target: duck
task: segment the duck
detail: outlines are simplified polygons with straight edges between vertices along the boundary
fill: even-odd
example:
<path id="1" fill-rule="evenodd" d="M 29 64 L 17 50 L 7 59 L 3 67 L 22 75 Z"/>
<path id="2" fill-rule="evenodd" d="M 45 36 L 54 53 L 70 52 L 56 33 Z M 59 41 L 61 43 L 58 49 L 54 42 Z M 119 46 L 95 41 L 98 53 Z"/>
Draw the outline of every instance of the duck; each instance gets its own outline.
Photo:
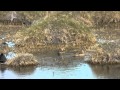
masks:
<path id="1" fill-rule="evenodd" d="M 65 53 L 65 47 L 60 47 L 57 54 L 60 56 L 61 54 Z"/>
<path id="2" fill-rule="evenodd" d="M 59 50 L 60 51 L 62 52 L 65 51 L 65 47 L 60 47 Z"/>
<path id="3" fill-rule="evenodd" d="M 0 63 L 5 63 L 7 59 L 6 58 L 4 54 L 2 52 L 0 55 Z"/>
<path id="4" fill-rule="evenodd" d="M 64 53 L 66 52 L 59 51 L 57 52 L 58 56 L 60 56 Z"/>

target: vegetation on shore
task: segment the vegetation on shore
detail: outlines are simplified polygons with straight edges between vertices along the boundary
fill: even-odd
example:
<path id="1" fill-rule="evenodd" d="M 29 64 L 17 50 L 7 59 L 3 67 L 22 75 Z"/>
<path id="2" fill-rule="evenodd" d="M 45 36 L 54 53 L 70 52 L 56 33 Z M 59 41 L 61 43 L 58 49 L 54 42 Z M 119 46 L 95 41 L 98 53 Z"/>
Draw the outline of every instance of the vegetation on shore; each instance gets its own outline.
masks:
<path id="1" fill-rule="evenodd" d="M 66 48 L 73 47 L 81 47 L 78 49 L 82 50 L 86 50 L 87 49 L 96 43 L 96 40 L 94 34 L 90 31 L 92 31 L 89 27 L 89 25 L 85 24 L 84 25 L 85 20 L 80 20 L 76 19 L 76 13 L 74 16 L 74 13 L 70 12 L 57 12 L 59 13 L 54 12 L 49 15 L 50 16 L 43 17 L 43 19 L 40 19 L 35 22 L 37 23 L 35 23 L 28 28 L 26 28 L 23 30 L 19 30 L 14 37 L 15 38 L 14 40 L 16 44 L 18 47 L 22 47 L 28 51 L 31 50 L 32 52 L 34 48 L 38 48 L 37 49 L 45 47 L 46 49 L 46 46 L 53 45 L 53 47 L 56 46 L 60 46 L 57 48 L 61 48 L 62 46 L 66 46 Z"/>
<path id="2" fill-rule="evenodd" d="M 94 25 L 100 28 L 102 27 L 106 28 L 104 27 L 109 28 L 115 28 L 115 27 L 119 28 L 120 18 L 120 12 L 118 11 L 98 11 L 94 12 L 93 18 L 94 24 Z"/>
<path id="3" fill-rule="evenodd" d="M 104 47 L 106 46 L 107 47 L 110 45 L 103 45 L 105 44 L 99 45 L 101 44 L 97 43 L 97 38 L 95 35 L 95 34 L 97 31 L 96 27 L 97 28 L 107 28 L 105 27 L 111 28 L 115 28 L 115 27 L 119 28 L 120 18 L 120 12 L 118 11 L 33 11 L 35 12 L 31 11 L 18 11 L 16 12 L 26 17 L 28 20 L 32 21 L 32 25 L 28 27 L 24 27 L 24 28 L 18 30 L 16 34 L 14 36 L 14 41 L 16 45 L 16 50 L 18 50 L 20 52 L 34 52 L 47 49 L 51 50 L 52 49 L 56 49 L 60 50 L 64 48 L 64 50 L 66 50 L 70 48 L 78 48 L 80 52 L 81 51 L 84 51 L 85 53 L 89 51 L 94 51 L 94 54 L 91 54 L 91 60 L 87 61 L 95 64 L 100 63 L 98 64 L 107 63 L 119 63 L 120 56 L 120 52 L 115 53 L 117 54 L 112 54 L 114 53 L 112 49 L 111 50 L 111 51 Z M 0 18 L 3 14 L 3 17 L 7 11 L 6 12 L 0 11 Z M 108 33 L 107 32 L 103 30 L 104 33 Z M 109 35 L 111 34 L 106 34 Z"/>
<path id="4" fill-rule="evenodd" d="M 8 59 L 5 63 L 5 65 L 10 66 L 15 66 L 16 67 L 21 66 L 25 66 L 38 65 L 39 63 L 38 62 L 32 54 L 24 53 L 20 54 L 17 54 L 13 59 L 9 60 Z"/>

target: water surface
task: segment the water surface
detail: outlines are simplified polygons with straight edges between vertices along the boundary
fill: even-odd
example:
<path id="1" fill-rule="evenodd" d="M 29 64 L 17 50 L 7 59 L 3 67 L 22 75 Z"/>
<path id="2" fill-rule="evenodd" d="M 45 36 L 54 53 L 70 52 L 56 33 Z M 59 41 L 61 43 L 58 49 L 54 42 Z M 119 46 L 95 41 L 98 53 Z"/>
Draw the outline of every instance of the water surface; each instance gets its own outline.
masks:
<path id="1" fill-rule="evenodd" d="M 63 55 L 62 57 L 60 56 L 55 55 L 55 53 L 49 55 L 46 53 L 47 54 L 43 54 L 39 53 L 41 54 L 36 54 L 36 56 L 41 64 L 38 66 L 19 67 L 17 68 L 14 67 L 8 68 L 2 65 L 0 65 L 0 79 L 119 79 L 120 77 L 120 73 L 119 68 L 120 70 L 120 65 L 90 65 L 86 63 L 84 63 L 83 58 L 77 57 L 73 57 L 68 54 Z M 9 56 L 8 59 L 10 56 L 14 56 L 14 53 L 9 53 L 8 56 Z"/>

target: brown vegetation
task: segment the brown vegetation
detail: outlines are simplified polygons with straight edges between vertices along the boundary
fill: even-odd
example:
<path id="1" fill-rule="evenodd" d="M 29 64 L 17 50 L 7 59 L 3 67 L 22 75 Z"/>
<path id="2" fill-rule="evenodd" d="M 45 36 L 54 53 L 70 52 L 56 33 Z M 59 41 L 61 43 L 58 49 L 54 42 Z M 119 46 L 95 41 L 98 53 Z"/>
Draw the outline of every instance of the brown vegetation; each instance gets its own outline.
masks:
<path id="1" fill-rule="evenodd" d="M 91 57 L 91 59 L 87 61 L 88 63 L 95 64 L 119 64 L 120 62 L 120 56 L 118 55 L 112 55 L 111 53 L 105 52 L 99 53 L 101 52 L 96 51 Z"/>
<path id="2" fill-rule="evenodd" d="M 23 53 L 21 54 L 17 54 L 16 57 L 10 60 L 8 60 L 4 63 L 8 66 L 26 66 L 37 65 L 38 63 L 38 62 L 32 54 Z"/>
<path id="3" fill-rule="evenodd" d="M 92 11 L 94 12 L 86 11 L 64 11 L 56 12 L 52 11 L 42 12 L 26 12 L 22 11 L 20 12 L 16 12 L 21 14 L 23 13 L 29 20 L 33 21 L 33 24 L 29 27 L 20 29 L 14 36 L 13 38 L 16 45 L 16 50 L 18 50 L 21 52 L 34 52 L 44 49 L 56 49 L 60 52 L 58 53 L 62 53 L 64 52 L 69 48 L 79 47 L 79 51 L 84 51 L 85 53 L 88 49 L 91 50 L 96 51 L 92 55 L 91 61 L 94 63 L 100 63 L 102 62 L 107 63 L 118 62 L 119 54 L 115 55 L 111 54 L 114 52 L 107 53 L 111 50 L 108 50 L 109 46 L 107 45 L 102 45 L 102 47 L 96 46 L 97 40 L 95 36 L 91 27 L 110 27 L 110 28 L 114 26 L 113 24 L 115 24 L 116 27 L 119 24 L 120 20 L 120 12 L 116 11 L 109 11 L 111 12 L 105 11 Z M 110 35 L 107 31 L 103 30 L 100 31 L 105 33 L 104 34 L 103 36 L 108 36 L 109 39 Z M 83 53 L 76 53 L 75 56 L 84 56 Z M 116 35 L 116 34 L 112 35 L 110 36 L 112 37 Z M 117 32 L 118 36 L 119 31 L 117 31 L 118 33 Z M 96 32 L 98 31 L 95 28 Z M 109 32 L 111 32 L 110 29 Z M 111 51 L 113 51 L 112 48 Z M 0 15 L 2 14 L 1 12 Z"/>
<path id="4" fill-rule="evenodd" d="M 81 20 L 76 19 L 75 15 L 76 16 L 77 14 L 77 18 L 79 16 L 79 12 L 75 14 L 75 12 L 57 12 L 53 12 L 50 16 L 45 19 L 41 20 L 42 19 L 38 20 L 38 23 L 34 24 L 30 27 L 20 31 L 16 33 L 16 35 L 14 37 L 14 42 L 15 42 L 17 47 L 21 48 L 25 48 L 21 50 L 30 51 L 34 51 L 37 47 L 37 49 L 46 47 L 47 46 L 53 45 L 54 48 L 54 46 L 67 45 L 69 47 L 75 47 L 79 46 L 81 50 L 85 50 L 96 43 L 96 39 L 94 35 L 92 33 L 88 27 L 85 23 L 83 23 L 85 20 L 84 21 L 80 19 Z M 64 48 L 63 46 L 62 48 Z"/>
<path id="5" fill-rule="evenodd" d="M 98 12 L 94 12 L 93 18 L 94 24 L 95 25 L 98 27 L 108 27 L 113 28 L 117 27 L 118 28 L 119 27 L 120 19 L 120 12 L 118 11 L 96 11 Z"/>

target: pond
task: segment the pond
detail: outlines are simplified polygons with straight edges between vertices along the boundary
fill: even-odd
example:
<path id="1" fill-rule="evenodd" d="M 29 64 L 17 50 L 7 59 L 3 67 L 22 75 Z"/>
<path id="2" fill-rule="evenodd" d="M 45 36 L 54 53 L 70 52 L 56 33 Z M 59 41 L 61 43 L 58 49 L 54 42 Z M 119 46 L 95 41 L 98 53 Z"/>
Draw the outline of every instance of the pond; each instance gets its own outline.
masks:
<path id="1" fill-rule="evenodd" d="M 9 68 L 5 67 L 2 65 L 0 65 L 0 79 L 120 79 L 120 65 L 91 65 L 84 62 L 84 58 L 77 57 L 73 57 L 72 54 L 74 53 L 67 53 L 61 56 L 58 56 L 56 53 L 56 52 L 47 51 L 43 53 L 34 53 L 35 56 L 41 64 L 41 65 L 36 66 L 32 67 L 27 67 L 13 68 Z M 112 35 L 108 33 L 110 30 L 107 30 L 105 34 L 104 30 L 99 30 L 97 33 L 98 43 L 105 44 L 105 43 L 110 44 L 112 43 L 115 46 L 120 47 L 119 44 L 120 43 L 119 30 L 116 30 L 116 33 L 110 32 L 110 33 L 114 34 Z M 9 52 L 5 55 L 7 59 L 10 59 L 14 57 L 15 55 L 15 53 L 13 52 Z M 11 38 L 8 42 L 7 40 L 6 42 L 9 48 L 12 48 L 16 45 L 15 44 L 11 42 Z M 1 33 L 0 38 L 4 40 L 6 38 L 4 35 L 4 33 Z M 12 33 L 11 31 L 8 33 Z M 112 37 L 107 37 L 110 36 Z"/>
<path id="2" fill-rule="evenodd" d="M 15 71 L 17 72 L 7 69 L 5 71 L 1 71 L 0 76 L 1 79 L 80 79 L 78 78 L 83 79 L 89 79 L 94 78 L 92 79 L 96 78 L 87 64 L 82 64 L 81 66 L 81 64 L 77 66 L 73 68 L 74 67 L 68 67 L 70 68 L 66 67 L 52 67 L 48 66 L 36 67 L 33 71 L 31 68 L 31 71 L 22 72 L 20 71 Z"/>
<path id="3" fill-rule="evenodd" d="M 65 54 L 61 56 L 56 55 L 55 52 L 51 52 L 49 51 L 45 53 L 47 54 L 41 53 L 39 53 L 35 54 L 36 58 L 41 62 L 41 65 L 37 66 L 33 66 L 23 67 L 16 68 L 14 67 L 8 68 L 2 65 L 0 65 L 0 79 L 119 79 L 120 77 L 120 65 L 92 65 L 85 63 L 84 62 L 83 58 L 77 57 L 73 57 L 72 58 L 71 53 Z M 13 57 L 15 54 L 12 52 L 11 52 L 6 55 L 7 57 L 8 58 Z"/>

